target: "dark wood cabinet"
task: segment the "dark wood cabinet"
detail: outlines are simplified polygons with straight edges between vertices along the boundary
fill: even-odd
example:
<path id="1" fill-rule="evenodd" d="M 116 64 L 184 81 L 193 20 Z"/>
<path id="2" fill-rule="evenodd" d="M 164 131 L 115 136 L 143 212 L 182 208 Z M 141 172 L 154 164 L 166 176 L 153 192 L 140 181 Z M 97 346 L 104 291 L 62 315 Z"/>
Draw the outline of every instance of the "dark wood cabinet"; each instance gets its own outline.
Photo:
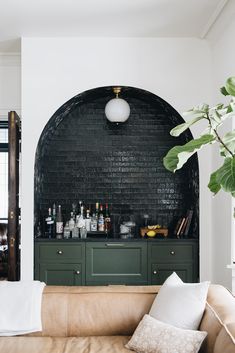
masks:
<path id="1" fill-rule="evenodd" d="M 127 241 L 106 239 L 97 241 L 86 239 L 85 241 L 79 240 L 35 240 L 35 279 L 43 281 L 51 285 L 103 285 L 114 284 L 135 285 L 162 284 L 169 275 L 174 271 L 181 277 L 184 282 L 198 282 L 198 240 L 175 240 L 171 239 L 163 240 L 157 240 L 143 239 Z"/>

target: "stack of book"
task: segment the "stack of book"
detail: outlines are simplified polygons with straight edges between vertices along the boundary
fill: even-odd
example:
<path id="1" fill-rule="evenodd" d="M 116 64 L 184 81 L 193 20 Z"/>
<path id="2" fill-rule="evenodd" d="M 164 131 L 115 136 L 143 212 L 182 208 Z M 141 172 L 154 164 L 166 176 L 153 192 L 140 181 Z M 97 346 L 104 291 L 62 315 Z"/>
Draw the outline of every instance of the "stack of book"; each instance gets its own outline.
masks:
<path id="1" fill-rule="evenodd" d="M 192 222 L 193 210 L 188 210 L 185 216 L 180 218 L 177 223 L 174 231 L 174 235 L 178 236 L 176 237 L 178 238 L 183 237 L 187 237 L 189 233 L 190 227 Z"/>

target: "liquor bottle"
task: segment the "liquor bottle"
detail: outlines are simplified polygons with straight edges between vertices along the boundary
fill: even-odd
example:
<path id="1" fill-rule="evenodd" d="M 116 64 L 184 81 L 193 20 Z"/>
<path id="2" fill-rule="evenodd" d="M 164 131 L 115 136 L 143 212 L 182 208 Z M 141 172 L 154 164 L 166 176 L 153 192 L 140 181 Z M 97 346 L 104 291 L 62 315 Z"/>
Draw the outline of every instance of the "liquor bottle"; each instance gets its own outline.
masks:
<path id="1" fill-rule="evenodd" d="M 64 232 L 63 233 L 64 239 L 69 239 L 70 237 L 70 233 L 69 222 L 66 222 L 66 224 L 64 228 Z"/>
<path id="2" fill-rule="evenodd" d="M 54 222 L 52 218 L 51 209 L 50 207 L 48 210 L 48 214 L 46 220 L 45 219 L 46 223 L 46 228 L 45 233 L 46 237 L 51 238 L 53 237 L 53 228 Z"/>
<path id="3" fill-rule="evenodd" d="M 88 233 L 89 232 L 91 231 L 91 221 L 90 214 L 90 210 L 91 209 L 87 208 L 86 212 L 85 227 Z"/>
<path id="4" fill-rule="evenodd" d="M 108 205 L 106 202 L 105 213 L 105 221 L 104 219 L 105 225 L 105 232 L 108 233 L 111 231 L 111 219 L 109 211 Z"/>
<path id="5" fill-rule="evenodd" d="M 85 227 L 84 211 L 84 204 L 83 206 L 82 201 L 79 201 L 79 206 L 80 204 L 79 211 L 78 219 L 77 223 L 79 230 L 83 227 Z"/>
<path id="6" fill-rule="evenodd" d="M 63 221 L 62 217 L 61 204 L 60 206 L 59 204 L 58 209 L 56 220 L 56 230 L 57 238 L 60 239 L 62 238 L 63 232 Z"/>
<path id="7" fill-rule="evenodd" d="M 53 237 L 57 236 L 56 235 L 56 205 L 54 202 L 52 210 L 53 228 Z"/>
<path id="8" fill-rule="evenodd" d="M 71 233 L 72 231 L 75 226 L 74 215 L 72 211 L 71 214 L 70 212 L 71 217 L 69 221 L 69 229 Z"/>
<path id="9" fill-rule="evenodd" d="M 94 212 L 91 218 L 91 232 L 93 232 L 97 231 L 98 221 L 97 223 L 97 218 L 95 214 Z"/>
<path id="10" fill-rule="evenodd" d="M 76 219 L 75 225 L 72 231 L 72 238 L 78 238 L 79 236 L 79 232 L 78 223 L 79 217 L 77 214 Z"/>
<path id="11" fill-rule="evenodd" d="M 96 209 L 95 214 L 98 221 L 99 213 L 99 204 L 100 203 L 96 202 L 95 211 Z"/>
<path id="12" fill-rule="evenodd" d="M 105 229 L 104 218 L 103 211 L 103 207 L 101 203 L 100 208 L 98 219 L 98 231 L 104 231 Z"/>

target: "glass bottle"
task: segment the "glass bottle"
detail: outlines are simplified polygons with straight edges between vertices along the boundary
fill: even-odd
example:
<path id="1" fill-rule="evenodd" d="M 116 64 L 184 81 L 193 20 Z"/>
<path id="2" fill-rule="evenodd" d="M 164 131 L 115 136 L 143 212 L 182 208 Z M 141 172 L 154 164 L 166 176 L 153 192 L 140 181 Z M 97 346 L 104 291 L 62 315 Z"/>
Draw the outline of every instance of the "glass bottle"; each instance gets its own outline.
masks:
<path id="1" fill-rule="evenodd" d="M 65 225 L 63 233 L 64 239 L 69 239 L 70 237 L 70 233 L 69 222 L 66 222 L 66 225 Z"/>
<path id="2" fill-rule="evenodd" d="M 103 212 L 103 207 L 101 203 L 100 208 L 98 220 L 98 231 L 104 231 L 105 229 L 104 217 Z"/>
<path id="3" fill-rule="evenodd" d="M 60 206 L 59 204 L 58 209 L 56 220 L 56 229 L 57 239 L 61 239 L 63 234 L 63 221 L 62 217 L 61 204 Z"/>
<path id="4" fill-rule="evenodd" d="M 109 211 L 108 205 L 106 202 L 105 211 L 105 221 L 104 219 L 105 225 L 105 232 L 108 233 L 111 231 L 111 219 Z"/>
<path id="5" fill-rule="evenodd" d="M 89 232 L 91 231 L 91 224 L 90 211 L 88 207 L 86 211 L 85 227 L 88 233 Z"/>
<path id="6" fill-rule="evenodd" d="M 97 230 L 97 218 L 95 214 L 94 212 L 91 218 L 91 232 L 96 232 Z"/>

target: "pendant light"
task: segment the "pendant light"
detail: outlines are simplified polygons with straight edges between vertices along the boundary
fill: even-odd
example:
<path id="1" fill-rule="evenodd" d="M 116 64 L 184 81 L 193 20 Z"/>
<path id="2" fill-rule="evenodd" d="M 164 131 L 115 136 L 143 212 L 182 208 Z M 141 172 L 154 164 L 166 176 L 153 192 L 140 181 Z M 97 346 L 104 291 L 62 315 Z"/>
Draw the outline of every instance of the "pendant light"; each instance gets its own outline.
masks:
<path id="1" fill-rule="evenodd" d="M 118 97 L 121 91 L 121 87 L 113 87 L 113 91 L 116 96 L 117 97 L 112 99 L 106 104 L 105 109 L 105 114 L 107 118 L 110 122 L 117 123 L 122 123 L 126 121 L 129 117 L 130 113 L 130 107 L 128 103 L 123 99 Z"/>

